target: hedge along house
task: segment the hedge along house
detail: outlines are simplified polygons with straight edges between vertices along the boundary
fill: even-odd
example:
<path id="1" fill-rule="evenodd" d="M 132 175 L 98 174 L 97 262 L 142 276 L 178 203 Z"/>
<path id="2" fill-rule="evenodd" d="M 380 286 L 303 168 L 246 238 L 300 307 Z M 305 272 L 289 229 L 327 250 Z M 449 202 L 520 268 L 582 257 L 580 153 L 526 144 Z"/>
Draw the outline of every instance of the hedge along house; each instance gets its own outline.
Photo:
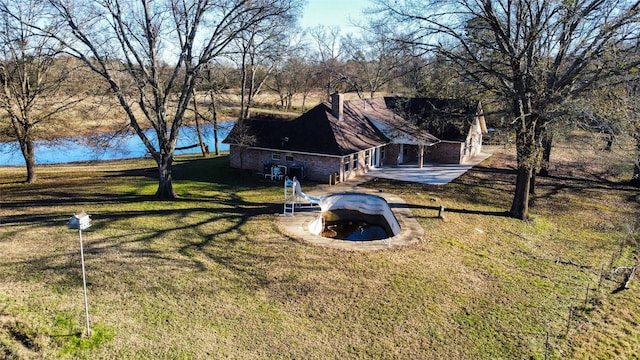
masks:
<path id="1" fill-rule="evenodd" d="M 245 169 L 267 174 L 273 165 L 284 165 L 288 175 L 320 182 L 349 180 L 366 173 L 370 168 L 386 165 L 396 166 L 414 159 L 418 166 L 422 166 L 424 148 L 438 144 L 440 140 L 426 131 L 422 130 L 389 108 L 384 98 L 345 101 L 342 94 L 333 94 L 330 103 L 324 102 L 316 106 L 295 119 L 286 119 L 270 117 L 256 117 L 237 124 L 223 142 L 230 145 L 230 167 Z"/>

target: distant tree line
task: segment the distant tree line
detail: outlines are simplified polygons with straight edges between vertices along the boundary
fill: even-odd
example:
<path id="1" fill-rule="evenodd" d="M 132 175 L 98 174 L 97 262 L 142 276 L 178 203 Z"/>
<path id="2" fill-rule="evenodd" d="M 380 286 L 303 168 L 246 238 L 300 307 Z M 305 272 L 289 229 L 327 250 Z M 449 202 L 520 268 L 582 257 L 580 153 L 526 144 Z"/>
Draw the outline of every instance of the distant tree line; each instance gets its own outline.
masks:
<path id="1" fill-rule="evenodd" d="M 521 219 L 528 218 L 530 194 L 535 192 L 535 175 L 547 175 L 554 134 L 576 126 L 606 135 L 611 144 L 624 135 L 636 139 L 636 161 L 632 182 L 640 184 L 640 130 L 638 110 L 640 2 L 624 0 L 546 1 L 506 0 L 457 1 L 373 0 L 361 32 L 342 34 L 339 28 L 322 27 L 302 29 L 297 22 L 304 4 L 299 0 L 200 0 L 196 1 L 102 0 L 0 0 L 0 82 L 3 86 L 0 101 L 2 131 L 18 141 L 26 163 L 28 183 L 35 181 L 34 141 L 45 138 L 65 119 L 60 115 L 82 100 L 106 94 L 116 101 L 130 129 L 138 135 L 157 164 L 159 181 L 156 197 L 169 200 L 177 196 L 172 187 L 172 166 L 179 130 L 191 112 L 196 121 L 205 120 L 217 125 L 217 113 L 226 93 L 233 92 L 239 95 L 238 122 L 249 119 L 258 94 L 268 91 L 277 94 L 280 109 L 291 111 L 294 97 L 302 98 L 302 112 L 311 93 L 353 92 L 362 97 L 373 97 L 383 92 L 413 96 L 482 100 L 488 110 L 506 119 L 502 125 L 515 135 L 518 166 L 511 216 Z M 156 136 L 154 141 L 144 132 L 151 128 Z"/>
<path id="2" fill-rule="evenodd" d="M 415 77 L 432 62 L 386 38 L 381 33 L 341 34 L 339 29 L 320 26 L 312 29 L 301 29 L 297 23 L 302 4 L 297 0 L 224 1 L 216 0 L 187 2 L 165 1 L 122 1 L 118 0 L 76 1 L 0 0 L 0 7 L 0 81 L 4 90 L 0 92 L 1 128 L 4 136 L 18 141 L 27 169 L 27 182 L 37 181 L 34 141 L 50 138 L 57 127 L 65 126 L 64 113 L 80 102 L 107 94 L 120 105 L 120 114 L 127 119 L 129 129 L 137 133 L 158 165 L 160 184 L 156 195 L 160 198 L 175 198 L 171 180 L 171 165 L 180 126 L 188 112 L 196 112 L 195 119 L 216 122 L 216 113 L 224 93 L 233 92 L 240 94 L 239 121 L 249 118 L 257 95 L 267 91 L 278 94 L 280 109 L 292 111 L 294 97 L 302 97 L 302 112 L 311 93 L 356 92 L 362 97 L 373 96 L 382 91 L 415 95 L 428 94 L 431 80 Z M 207 103 L 198 109 L 194 96 L 200 93 Z M 153 128 L 158 140 L 154 142 L 143 132 Z M 464 92 L 453 90 L 459 85 L 450 81 L 451 94 Z M 438 86 L 439 94 L 445 93 L 442 86 Z"/>

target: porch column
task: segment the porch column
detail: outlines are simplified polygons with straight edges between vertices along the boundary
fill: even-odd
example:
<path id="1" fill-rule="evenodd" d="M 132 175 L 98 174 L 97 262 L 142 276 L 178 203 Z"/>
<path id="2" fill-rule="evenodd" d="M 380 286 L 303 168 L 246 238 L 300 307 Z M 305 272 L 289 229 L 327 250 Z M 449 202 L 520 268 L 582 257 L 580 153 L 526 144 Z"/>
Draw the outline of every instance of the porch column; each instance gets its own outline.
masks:
<path id="1" fill-rule="evenodd" d="M 404 148 L 404 144 L 400 143 L 402 144 L 399 144 L 399 151 L 397 160 L 397 164 L 395 165 L 401 165 L 404 161 L 403 156 Z"/>
<path id="2" fill-rule="evenodd" d="M 423 167 L 424 151 L 424 145 L 420 144 L 419 146 L 418 144 L 418 168 L 422 168 Z"/>

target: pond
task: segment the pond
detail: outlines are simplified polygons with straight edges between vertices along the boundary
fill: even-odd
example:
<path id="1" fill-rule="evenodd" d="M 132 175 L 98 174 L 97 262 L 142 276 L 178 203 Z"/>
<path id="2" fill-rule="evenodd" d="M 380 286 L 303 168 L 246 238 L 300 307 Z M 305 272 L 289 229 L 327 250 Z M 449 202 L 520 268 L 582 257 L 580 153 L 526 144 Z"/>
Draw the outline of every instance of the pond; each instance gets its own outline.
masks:
<path id="1" fill-rule="evenodd" d="M 145 146 L 135 132 L 121 135 L 109 134 L 81 137 L 73 137 L 47 141 L 36 141 L 35 160 L 37 165 L 54 164 L 83 161 L 106 160 L 113 160 L 131 158 L 137 158 L 149 156 Z M 0 143 L 0 166 L 20 166 L 25 164 L 17 142 Z M 197 134 L 195 126 L 185 126 L 181 128 L 177 148 L 198 144 Z M 220 151 L 228 151 L 230 145 L 221 143 L 232 128 L 234 122 L 226 122 L 218 124 L 218 143 Z M 213 124 L 202 124 L 201 129 L 205 143 L 209 146 L 210 152 L 214 152 Z M 183 150 L 176 150 L 176 154 L 198 153 L 201 151 L 199 146 Z M 146 134 L 152 142 L 156 141 L 155 131 L 147 130 Z"/>

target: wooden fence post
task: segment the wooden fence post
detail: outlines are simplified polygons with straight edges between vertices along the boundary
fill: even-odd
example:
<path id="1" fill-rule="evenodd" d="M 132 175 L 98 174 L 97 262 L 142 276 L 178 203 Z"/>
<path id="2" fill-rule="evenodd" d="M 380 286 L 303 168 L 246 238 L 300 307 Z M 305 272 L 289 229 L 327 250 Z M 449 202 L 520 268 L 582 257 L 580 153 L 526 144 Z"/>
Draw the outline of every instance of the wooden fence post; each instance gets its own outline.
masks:
<path id="1" fill-rule="evenodd" d="M 573 315 L 573 307 L 571 306 L 569 306 L 569 311 L 567 321 L 567 325 L 565 333 L 565 339 L 567 339 L 570 328 L 571 323 L 571 319 Z"/>
<path id="2" fill-rule="evenodd" d="M 548 357 L 548 352 L 550 344 L 549 343 L 549 334 L 548 329 L 545 333 L 545 348 L 544 359 L 546 360 Z"/>
<path id="3" fill-rule="evenodd" d="M 589 284 L 587 284 L 586 291 L 584 306 L 584 309 L 587 310 L 588 300 L 589 291 L 590 289 Z"/>

